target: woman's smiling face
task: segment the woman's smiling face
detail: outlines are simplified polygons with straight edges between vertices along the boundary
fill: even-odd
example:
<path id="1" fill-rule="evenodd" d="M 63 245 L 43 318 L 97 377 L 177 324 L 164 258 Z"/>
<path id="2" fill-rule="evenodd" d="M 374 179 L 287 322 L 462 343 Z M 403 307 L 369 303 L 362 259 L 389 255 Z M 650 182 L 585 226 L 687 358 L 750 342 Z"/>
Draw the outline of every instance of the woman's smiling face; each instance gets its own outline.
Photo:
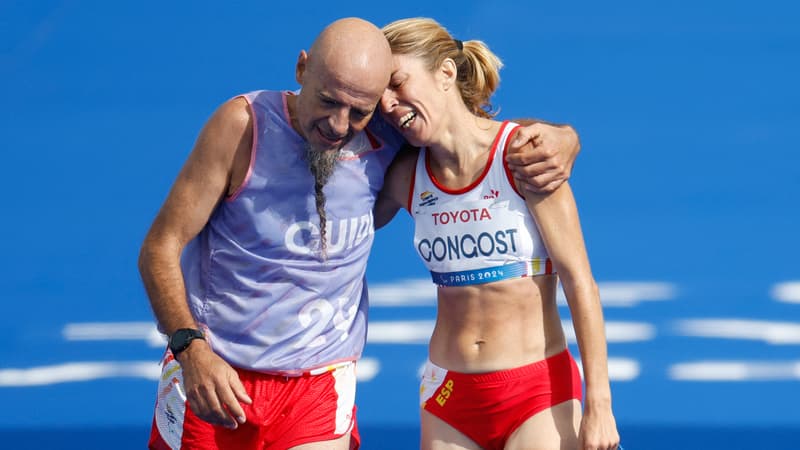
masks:
<path id="1" fill-rule="evenodd" d="M 431 141 L 442 122 L 440 119 L 447 113 L 447 100 L 444 94 L 443 83 L 446 77 L 441 70 L 429 70 L 423 59 L 415 56 L 395 54 L 393 58 L 394 69 L 388 86 L 381 99 L 381 111 L 385 119 L 398 129 L 411 144 L 417 146 L 424 146 Z"/>

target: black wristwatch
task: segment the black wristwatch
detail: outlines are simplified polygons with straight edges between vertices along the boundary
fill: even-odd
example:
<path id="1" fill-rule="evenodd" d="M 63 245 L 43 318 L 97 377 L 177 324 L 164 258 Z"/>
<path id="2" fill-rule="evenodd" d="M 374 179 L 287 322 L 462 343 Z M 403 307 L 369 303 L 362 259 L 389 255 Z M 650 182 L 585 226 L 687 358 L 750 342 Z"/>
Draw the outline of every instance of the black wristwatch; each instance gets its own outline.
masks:
<path id="1" fill-rule="evenodd" d="M 196 329 L 185 328 L 176 330 L 170 337 L 168 345 L 170 350 L 175 358 L 181 352 L 188 348 L 192 340 L 197 339 L 201 339 L 205 340 L 205 337 L 202 331 Z"/>

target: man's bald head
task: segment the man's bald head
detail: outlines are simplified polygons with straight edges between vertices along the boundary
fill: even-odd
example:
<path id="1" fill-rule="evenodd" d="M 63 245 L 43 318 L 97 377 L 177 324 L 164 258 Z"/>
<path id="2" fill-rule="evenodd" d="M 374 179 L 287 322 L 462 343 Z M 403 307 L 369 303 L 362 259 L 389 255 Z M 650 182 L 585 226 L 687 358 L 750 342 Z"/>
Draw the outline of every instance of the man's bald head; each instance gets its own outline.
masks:
<path id="1" fill-rule="evenodd" d="M 290 97 L 288 104 L 293 126 L 315 150 L 339 149 L 366 126 L 372 116 L 383 93 L 388 85 L 392 69 L 392 56 L 390 47 L 381 30 L 371 23 L 357 18 L 345 18 L 332 23 L 323 30 L 315 40 L 308 53 L 301 51 L 297 62 L 296 77 L 301 86 L 300 94 L 295 98 Z"/>
<path id="2" fill-rule="evenodd" d="M 356 84 L 362 84 L 364 88 L 370 90 L 376 82 L 382 84 L 381 89 L 385 88 L 391 75 L 392 63 L 392 53 L 387 41 L 381 30 L 370 22 L 357 18 L 346 18 L 335 21 L 325 28 L 315 40 L 309 52 L 309 69 L 313 71 L 325 70 L 343 80 L 351 80 Z"/>

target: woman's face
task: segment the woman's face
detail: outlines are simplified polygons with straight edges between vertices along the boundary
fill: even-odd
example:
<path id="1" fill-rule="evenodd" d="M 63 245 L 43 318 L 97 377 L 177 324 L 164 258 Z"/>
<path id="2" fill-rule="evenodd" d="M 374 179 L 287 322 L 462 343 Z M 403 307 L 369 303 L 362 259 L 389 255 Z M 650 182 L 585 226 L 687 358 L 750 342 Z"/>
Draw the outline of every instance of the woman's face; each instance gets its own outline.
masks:
<path id="1" fill-rule="evenodd" d="M 443 87 L 446 76 L 439 70 L 432 72 L 427 68 L 423 59 L 415 56 L 394 54 L 393 58 L 394 66 L 390 82 L 381 99 L 381 111 L 385 119 L 401 132 L 404 137 L 414 146 L 424 146 L 430 143 L 437 135 L 437 131 L 446 112 L 446 98 Z"/>

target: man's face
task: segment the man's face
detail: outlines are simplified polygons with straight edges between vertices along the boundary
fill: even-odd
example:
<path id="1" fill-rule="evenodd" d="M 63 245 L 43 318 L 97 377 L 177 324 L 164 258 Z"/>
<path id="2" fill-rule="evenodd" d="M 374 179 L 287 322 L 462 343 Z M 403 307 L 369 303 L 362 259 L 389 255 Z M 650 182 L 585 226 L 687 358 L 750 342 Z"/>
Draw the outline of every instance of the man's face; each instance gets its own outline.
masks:
<path id="1" fill-rule="evenodd" d="M 295 111 L 296 126 L 313 150 L 324 152 L 341 149 L 352 137 L 366 127 L 372 116 L 386 85 L 385 80 L 375 79 L 374 72 L 353 70 L 346 74 L 312 63 L 306 64 L 302 53 L 298 66 L 297 78 L 302 87 L 297 99 Z"/>

